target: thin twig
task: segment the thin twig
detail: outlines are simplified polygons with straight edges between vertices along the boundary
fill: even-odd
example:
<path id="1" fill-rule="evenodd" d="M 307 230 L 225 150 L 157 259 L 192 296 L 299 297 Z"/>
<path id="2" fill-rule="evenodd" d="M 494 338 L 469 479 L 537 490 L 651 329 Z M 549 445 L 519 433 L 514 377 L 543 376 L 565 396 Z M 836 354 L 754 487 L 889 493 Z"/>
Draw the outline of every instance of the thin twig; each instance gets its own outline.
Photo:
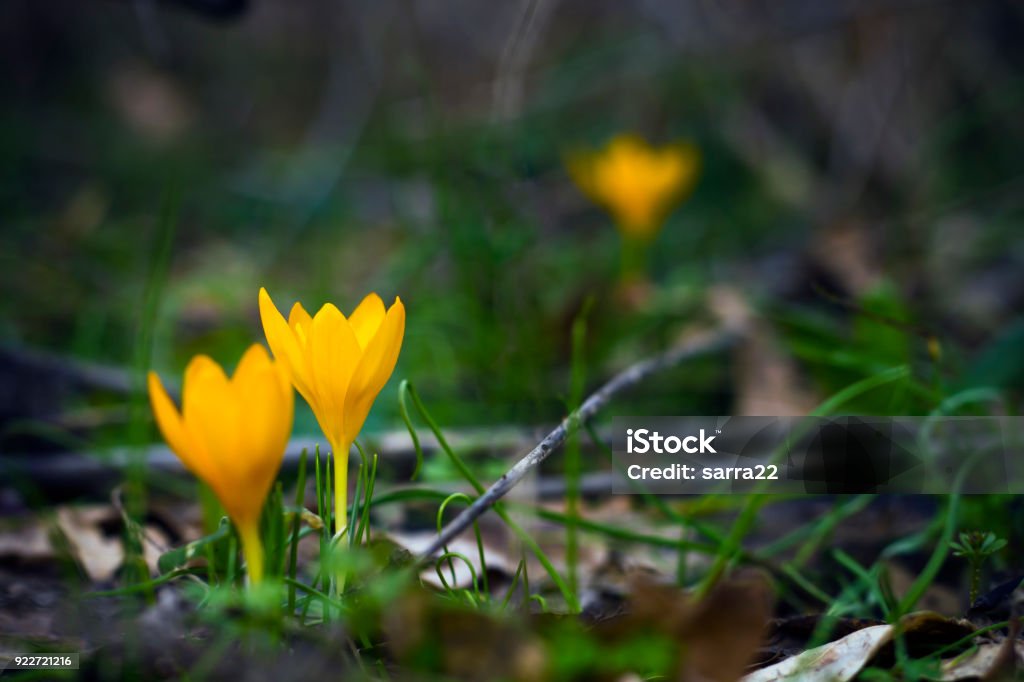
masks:
<path id="1" fill-rule="evenodd" d="M 131 372 L 124 368 L 85 362 L 44 351 L 21 346 L 1 345 L 0 350 L 0 375 L 6 383 L 27 387 L 42 384 L 47 388 L 54 386 L 59 388 L 100 390 L 120 394 L 132 394 L 139 383 L 134 381 Z M 21 389 L 15 395 L 22 395 Z"/>
<path id="2" fill-rule="evenodd" d="M 520 113 L 526 72 L 533 53 L 547 26 L 557 4 L 554 0 L 522 0 L 520 12 L 516 19 L 503 50 L 493 88 L 493 119 L 497 122 L 507 121 Z"/>
<path id="3" fill-rule="evenodd" d="M 738 334 L 732 328 L 723 331 L 709 332 L 692 337 L 686 342 L 658 356 L 641 361 L 623 370 L 586 399 L 579 408 L 568 416 L 552 431 L 473 503 L 446 526 L 418 558 L 419 563 L 429 561 L 434 555 L 458 536 L 523 479 L 527 473 L 539 465 L 583 423 L 588 420 L 609 403 L 614 395 L 633 386 L 648 377 L 688 360 L 726 349 L 738 340 Z"/>
<path id="4" fill-rule="evenodd" d="M 163 475 L 186 475 L 186 469 L 168 446 L 159 444 L 140 447 L 118 447 L 59 452 L 7 452 L 0 450 L 0 489 L 9 481 L 29 482 L 40 488 L 90 494 L 104 493 L 123 478 L 124 470 L 133 462 L 144 461 L 147 469 Z M 540 431 L 531 427 L 510 424 L 498 427 L 445 430 L 445 437 L 455 447 L 474 453 L 500 453 L 515 452 L 534 440 Z M 415 459 L 416 452 L 408 431 L 403 429 L 364 434 L 363 441 L 392 463 L 406 463 Z M 282 473 L 296 471 L 303 450 L 313 451 L 320 440 L 313 437 L 295 437 L 288 443 L 281 467 Z M 428 454 L 440 449 L 433 435 L 421 436 L 421 447 Z"/>

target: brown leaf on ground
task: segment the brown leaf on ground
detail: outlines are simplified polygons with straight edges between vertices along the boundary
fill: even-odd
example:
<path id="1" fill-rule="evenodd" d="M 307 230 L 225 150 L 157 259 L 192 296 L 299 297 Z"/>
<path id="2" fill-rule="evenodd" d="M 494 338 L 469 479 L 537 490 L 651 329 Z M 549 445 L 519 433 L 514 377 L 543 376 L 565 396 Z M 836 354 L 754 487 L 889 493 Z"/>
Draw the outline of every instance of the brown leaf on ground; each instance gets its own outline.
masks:
<path id="1" fill-rule="evenodd" d="M 25 563 L 33 563 L 55 559 L 56 554 L 49 537 L 49 530 L 47 526 L 41 519 L 34 517 L 18 517 L 5 522 L 0 531 L 0 560 L 4 560 Z"/>
<path id="2" fill-rule="evenodd" d="M 1000 643 L 984 643 L 967 656 L 950 659 L 943 663 L 941 679 L 946 682 L 958 682 L 966 680 L 1013 680 L 1015 672 L 1020 669 L 1021 663 L 1024 659 L 1024 643 L 1008 636 Z"/>
<path id="3" fill-rule="evenodd" d="M 444 674 L 444 679 L 475 680 L 507 679 L 532 681 L 582 679 L 606 682 L 630 678 L 629 674 L 658 674 L 684 682 L 737 682 L 759 646 L 774 597 L 767 578 L 756 571 L 723 581 L 703 599 L 672 585 L 654 583 L 649 576 L 634 580 L 623 611 L 589 627 L 573 616 L 529 612 L 512 608 L 500 614 L 468 607 L 416 587 L 392 602 L 381 616 L 387 647 L 400 664 Z M 643 669 L 651 661 L 622 655 L 640 642 L 651 644 L 667 656 L 654 670 Z M 565 647 L 589 642 L 573 655 Z"/>
<path id="4" fill-rule="evenodd" d="M 743 682 L 782 682 L 790 680 L 804 682 L 844 682 L 853 678 L 871 662 L 886 668 L 893 662 L 891 651 L 887 651 L 897 632 L 897 628 L 889 623 L 860 629 L 838 640 L 807 651 L 751 673 L 743 678 Z M 968 621 L 952 619 L 930 612 L 917 612 L 906 616 L 900 620 L 899 626 L 905 636 L 908 652 L 913 657 L 952 643 L 974 632 L 974 628 Z"/>
<path id="5" fill-rule="evenodd" d="M 684 664 L 682 680 L 713 680 L 717 682 L 732 682 L 741 678 L 761 642 L 774 597 L 767 578 L 759 574 L 752 574 L 720 585 L 700 602 L 689 629 L 691 652 Z"/>
<path id="6" fill-rule="evenodd" d="M 109 521 L 112 513 L 116 516 L 116 512 L 107 507 L 61 507 L 57 509 L 56 521 L 59 529 L 67 541 L 73 557 L 79 563 L 91 580 L 98 582 L 112 579 L 124 559 L 124 553 L 121 538 L 116 535 L 104 532 L 103 524 Z"/>
<path id="7" fill-rule="evenodd" d="M 779 682 L 790 680 L 805 682 L 844 682 L 853 678 L 892 638 L 892 625 L 878 625 L 859 630 L 839 640 L 808 651 L 752 673 L 743 678 L 743 682 Z"/>
<path id="8" fill-rule="evenodd" d="M 90 505 L 86 506 L 58 506 L 56 513 L 56 525 L 66 540 L 72 555 L 93 582 L 100 582 L 112 579 L 124 561 L 125 555 L 123 539 L 124 528 L 122 516 L 114 507 L 107 505 Z M 158 573 L 157 563 L 160 556 L 170 544 L 165 533 L 154 525 L 148 525 L 143 529 L 145 536 L 143 544 L 144 559 L 151 573 Z"/>
<path id="9" fill-rule="evenodd" d="M 774 330 L 767 321 L 757 318 L 749 303 L 740 292 L 728 287 L 716 287 L 709 295 L 709 304 L 716 313 L 725 327 L 743 332 L 743 339 L 734 350 L 735 368 L 736 404 L 732 410 L 735 415 L 803 416 L 809 413 L 819 402 L 802 379 L 795 361 L 784 352 Z"/>
<path id="10" fill-rule="evenodd" d="M 425 593 L 413 591 L 395 602 L 385 615 L 383 624 L 389 648 L 400 662 L 418 661 L 422 669 L 424 661 L 434 661 L 434 666 L 448 678 L 484 682 L 494 679 L 497 670 L 504 680 L 531 682 L 548 679 L 546 653 L 541 639 L 527 629 L 526 621 L 514 618 L 496 618 L 486 612 L 441 606 Z"/>
<path id="11" fill-rule="evenodd" d="M 675 679 L 687 681 L 706 680 L 717 682 L 734 682 L 740 678 L 753 658 L 762 640 L 774 597 L 769 580 L 760 572 L 752 571 L 722 582 L 702 599 L 673 586 L 656 584 L 646 580 L 639 581 L 633 586 L 624 615 L 604 621 L 594 629 L 602 638 L 613 640 L 629 637 L 644 632 L 653 632 L 668 636 L 679 643 Z"/>
<path id="12" fill-rule="evenodd" d="M 769 623 L 766 641 L 759 654 L 758 667 L 765 667 L 779 661 L 799 654 L 805 650 L 821 625 L 822 618 L 821 614 L 807 614 L 774 619 Z M 839 618 L 829 624 L 828 629 L 830 642 L 867 627 L 886 624 L 882 621 L 871 619 Z"/>
<path id="13" fill-rule="evenodd" d="M 784 351 L 773 329 L 765 322 L 759 321 L 753 324 L 748 335 L 735 351 L 735 380 L 737 395 L 733 414 L 740 415 L 802 416 L 810 413 L 819 402 L 800 375 L 796 362 Z"/>

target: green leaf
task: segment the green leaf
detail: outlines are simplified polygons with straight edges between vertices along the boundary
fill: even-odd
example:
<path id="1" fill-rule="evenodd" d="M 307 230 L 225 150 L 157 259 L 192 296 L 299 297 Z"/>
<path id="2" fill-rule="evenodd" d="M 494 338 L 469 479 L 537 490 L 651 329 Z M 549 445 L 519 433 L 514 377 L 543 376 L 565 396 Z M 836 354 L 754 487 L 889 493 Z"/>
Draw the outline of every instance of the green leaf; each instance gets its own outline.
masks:
<path id="1" fill-rule="evenodd" d="M 906 328 L 899 326 L 909 318 L 906 307 L 899 298 L 895 287 L 888 283 L 884 283 L 861 296 L 858 303 L 864 311 L 855 316 L 853 332 L 854 344 L 858 351 L 873 362 L 884 365 L 908 364 L 911 356 L 911 339 Z"/>
<path id="2" fill-rule="evenodd" d="M 204 547 L 224 539 L 230 535 L 230 524 L 226 516 L 221 521 L 216 531 L 204 537 L 162 554 L 158 560 L 158 569 L 162 575 L 182 567 L 199 554 Z"/>

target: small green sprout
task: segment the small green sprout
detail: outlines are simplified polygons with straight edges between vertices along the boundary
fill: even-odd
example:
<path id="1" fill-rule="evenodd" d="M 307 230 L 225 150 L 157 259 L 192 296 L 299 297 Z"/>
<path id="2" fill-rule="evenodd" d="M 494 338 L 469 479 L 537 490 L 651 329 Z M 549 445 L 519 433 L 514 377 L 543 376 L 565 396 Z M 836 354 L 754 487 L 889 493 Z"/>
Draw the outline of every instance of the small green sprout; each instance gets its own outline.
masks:
<path id="1" fill-rule="evenodd" d="M 959 533 L 958 540 L 949 542 L 955 556 L 966 558 L 971 570 L 970 601 L 971 605 L 977 600 L 978 596 L 982 568 L 986 559 L 1002 549 L 1007 545 L 1007 540 L 998 537 L 992 532 L 971 531 Z"/>

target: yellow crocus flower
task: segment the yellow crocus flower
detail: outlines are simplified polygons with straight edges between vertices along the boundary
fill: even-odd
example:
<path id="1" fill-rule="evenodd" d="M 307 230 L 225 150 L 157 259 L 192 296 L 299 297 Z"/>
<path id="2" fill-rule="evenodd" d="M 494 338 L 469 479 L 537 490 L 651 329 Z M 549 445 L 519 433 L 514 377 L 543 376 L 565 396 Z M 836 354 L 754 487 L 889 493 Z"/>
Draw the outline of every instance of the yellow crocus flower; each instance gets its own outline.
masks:
<path id="1" fill-rule="evenodd" d="M 335 530 L 340 533 L 347 525 L 347 478 L 349 452 L 377 396 L 392 374 L 400 352 L 405 328 L 405 308 L 398 297 L 388 310 L 377 294 L 367 295 L 347 319 L 334 304 L 326 303 L 312 318 L 300 303 L 295 303 L 286 322 L 263 287 L 259 294 L 260 312 L 266 338 L 275 358 L 288 369 L 292 383 L 312 409 L 335 457 Z"/>
<path id="2" fill-rule="evenodd" d="M 695 183 L 699 166 L 699 153 L 690 145 L 678 144 L 655 148 L 636 135 L 623 134 L 612 138 L 603 150 L 573 153 L 568 157 L 567 164 L 571 177 L 583 193 L 610 212 L 623 236 L 628 239 L 646 242 L 654 238 L 660 230 L 670 209 L 687 195 Z"/>
<path id="3" fill-rule="evenodd" d="M 263 577 L 264 555 L 259 533 L 259 521 L 265 500 L 278 473 L 292 428 L 294 411 L 294 394 L 284 367 L 272 360 L 262 345 L 254 344 L 243 355 L 232 377 L 228 378 L 221 366 L 204 354 L 194 357 L 187 366 L 182 389 L 182 409 L 178 410 L 164 388 L 157 374 L 151 371 L 148 376 L 149 397 L 158 426 L 169 446 L 191 472 L 210 486 L 239 532 L 251 583 L 259 583 Z"/>

